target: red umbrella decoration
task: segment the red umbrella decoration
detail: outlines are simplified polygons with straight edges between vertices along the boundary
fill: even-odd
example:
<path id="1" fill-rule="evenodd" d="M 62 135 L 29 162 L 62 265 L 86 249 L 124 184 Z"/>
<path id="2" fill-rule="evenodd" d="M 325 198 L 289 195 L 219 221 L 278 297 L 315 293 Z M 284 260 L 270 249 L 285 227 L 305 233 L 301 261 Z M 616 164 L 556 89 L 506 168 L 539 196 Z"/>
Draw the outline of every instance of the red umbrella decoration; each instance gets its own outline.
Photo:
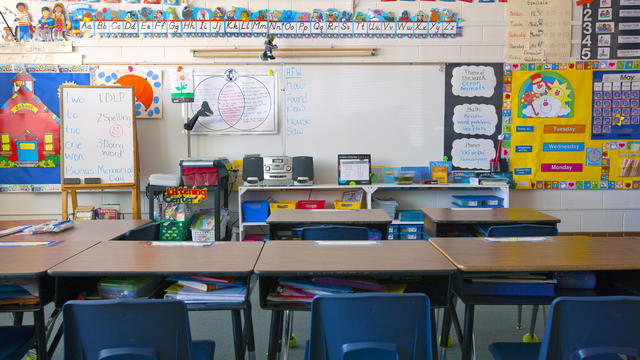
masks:
<path id="1" fill-rule="evenodd" d="M 147 110 L 152 104 L 154 95 L 153 94 L 153 90 L 151 84 L 143 77 L 138 75 L 128 74 L 120 77 L 116 82 L 118 84 L 124 86 L 134 86 L 134 95 L 137 101 L 140 102 Z"/>

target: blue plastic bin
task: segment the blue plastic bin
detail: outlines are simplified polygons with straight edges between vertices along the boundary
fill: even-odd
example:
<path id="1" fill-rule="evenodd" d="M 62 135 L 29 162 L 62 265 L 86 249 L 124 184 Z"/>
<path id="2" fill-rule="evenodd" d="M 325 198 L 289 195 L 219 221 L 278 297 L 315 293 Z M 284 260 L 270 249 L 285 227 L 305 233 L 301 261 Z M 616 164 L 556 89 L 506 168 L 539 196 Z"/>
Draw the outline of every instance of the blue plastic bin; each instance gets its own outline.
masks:
<path id="1" fill-rule="evenodd" d="M 269 215 L 269 201 L 244 201 L 242 204 L 243 222 L 266 222 Z"/>

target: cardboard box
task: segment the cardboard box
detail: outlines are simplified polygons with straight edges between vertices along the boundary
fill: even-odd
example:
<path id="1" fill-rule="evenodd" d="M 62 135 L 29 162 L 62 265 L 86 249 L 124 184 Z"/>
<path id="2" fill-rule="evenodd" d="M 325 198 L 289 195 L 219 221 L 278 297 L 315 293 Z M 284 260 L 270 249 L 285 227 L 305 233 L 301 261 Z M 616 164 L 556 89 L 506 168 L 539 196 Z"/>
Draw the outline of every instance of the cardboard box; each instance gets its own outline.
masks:
<path id="1" fill-rule="evenodd" d="M 95 210 L 94 206 L 86 205 L 80 205 L 76 207 L 75 212 L 75 217 L 74 215 L 75 220 L 91 220 L 95 219 Z"/>

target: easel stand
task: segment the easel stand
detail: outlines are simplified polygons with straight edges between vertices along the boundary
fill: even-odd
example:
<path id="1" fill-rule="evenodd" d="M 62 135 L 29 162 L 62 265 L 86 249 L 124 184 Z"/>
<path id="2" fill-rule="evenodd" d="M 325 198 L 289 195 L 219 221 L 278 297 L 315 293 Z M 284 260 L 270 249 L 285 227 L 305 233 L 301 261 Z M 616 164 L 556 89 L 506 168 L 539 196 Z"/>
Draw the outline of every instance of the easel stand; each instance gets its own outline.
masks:
<path id="1" fill-rule="evenodd" d="M 89 185 L 85 184 L 75 185 L 61 185 L 61 204 L 62 220 L 68 219 L 68 195 L 71 195 L 72 212 L 75 213 L 77 206 L 77 190 L 94 190 L 117 189 L 130 189 L 132 193 L 132 219 L 141 219 L 139 184 L 136 176 L 136 182 L 133 184 L 103 184 Z"/>

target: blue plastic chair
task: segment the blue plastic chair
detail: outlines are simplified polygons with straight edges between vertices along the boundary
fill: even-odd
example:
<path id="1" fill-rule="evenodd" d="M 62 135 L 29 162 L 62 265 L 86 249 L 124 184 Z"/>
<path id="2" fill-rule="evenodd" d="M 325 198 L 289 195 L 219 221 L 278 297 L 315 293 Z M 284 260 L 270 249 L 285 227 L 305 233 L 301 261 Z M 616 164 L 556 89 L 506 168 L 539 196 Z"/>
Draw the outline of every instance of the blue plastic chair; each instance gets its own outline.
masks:
<path id="1" fill-rule="evenodd" d="M 500 237 L 523 236 L 557 236 L 558 234 L 557 226 L 555 225 L 522 224 L 516 224 L 512 225 L 496 225 L 488 227 L 485 231 L 488 237 Z"/>
<path id="2" fill-rule="evenodd" d="M 312 303 L 310 335 L 305 354 L 305 360 L 396 360 L 400 359 L 427 360 L 432 359 L 430 313 L 430 300 L 425 294 L 377 294 L 323 295 L 315 297 Z"/>
<path id="3" fill-rule="evenodd" d="M 584 360 L 618 360 L 622 359 L 617 354 L 623 354 L 633 357 L 640 357 L 640 297 L 616 296 L 609 297 L 564 297 L 558 298 L 551 304 L 550 317 L 542 343 L 493 343 L 488 347 L 496 360 L 506 360 L 510 359 L 525 360 L 533 359 L 546 360 Z"/>
<path id="4" fill-rule="evenodd" d="M 364 227 L 337 225 L 322 225 L 320 226 L 315 226 L 305 227 L 302 229 L 301 238 L 303 240 L 369 240 L 369 228 Z"/>
<path id="5" fill-rule="evenodd" d="M 186 307 L 182 301 L 153 299 L 117 300 L 69 301 L 63 307 L 63 322 L 65 359 L 100 360 L 168 360 L 213 359 L 215 345 L 214 341 L 191 341 L 190 329 Z"/>
<path id="6" fill-rule="evenodd" d="M 558 236 L 557 225 L 522 224 L 514 224 L 512 225 L 498 225 L 490 226 L 480 230 L 486 233 L 488 237 L 495 237 L 540 236 Z M 539 305 L 534 305 L 532 311 L 531 323 L 529 332 L 522 338 L 537 342 L 537 338 L 535 334 L 535 326 Z M 518 305 L 517 310 L 517 328 L 520 329 L 522 321 L 522 305 Z"/>
<path id="7" fill-rule="evenodd" d="M 22 359 L 29 349 L 35 345 L 35 337 L 34 326 L 4 326 L 0 328 L 0 360 L 18 360 Z"/>
<path id="8" fill-rule="evenodd" d="M 151 222 L 131 230 L 127 231 L 124 235 L 120 240 L 146 240 L 151 241 L 160 239 L 160 227 L 161 223 L 157 222 Z"/>

